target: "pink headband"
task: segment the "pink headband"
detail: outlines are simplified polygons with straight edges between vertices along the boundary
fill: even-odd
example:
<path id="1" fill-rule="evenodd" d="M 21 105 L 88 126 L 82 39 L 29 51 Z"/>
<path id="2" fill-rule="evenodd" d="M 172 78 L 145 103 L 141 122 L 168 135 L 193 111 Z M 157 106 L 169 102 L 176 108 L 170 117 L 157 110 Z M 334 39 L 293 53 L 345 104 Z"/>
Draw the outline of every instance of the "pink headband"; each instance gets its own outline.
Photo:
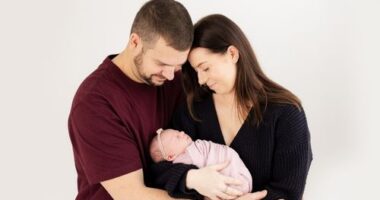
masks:
<path id="1" fill-rule="evenodd" d="M 164 150 L 163 145 L 161 139 L 161 134 L 163 130 L 161 127 L 160 129 L 159 129 L 156 131 L 157 135 L 158 142 L 159 144 L 159 148 L 162 155 L 165 160 L 167 159 L 166 154 Z"/>

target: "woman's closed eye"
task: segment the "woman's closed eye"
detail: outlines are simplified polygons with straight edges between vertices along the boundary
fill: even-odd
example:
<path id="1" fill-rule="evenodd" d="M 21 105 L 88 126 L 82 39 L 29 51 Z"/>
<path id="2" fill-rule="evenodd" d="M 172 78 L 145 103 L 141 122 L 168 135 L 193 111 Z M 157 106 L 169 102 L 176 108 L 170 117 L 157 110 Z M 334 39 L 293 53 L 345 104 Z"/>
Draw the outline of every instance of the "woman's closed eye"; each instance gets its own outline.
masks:
<path id="1" fill-rule="evenodd" d="M 201 70 L 205 72 L 209 71 L 209 66 L 202 65 L 204 66 L 200 67 Z"/>

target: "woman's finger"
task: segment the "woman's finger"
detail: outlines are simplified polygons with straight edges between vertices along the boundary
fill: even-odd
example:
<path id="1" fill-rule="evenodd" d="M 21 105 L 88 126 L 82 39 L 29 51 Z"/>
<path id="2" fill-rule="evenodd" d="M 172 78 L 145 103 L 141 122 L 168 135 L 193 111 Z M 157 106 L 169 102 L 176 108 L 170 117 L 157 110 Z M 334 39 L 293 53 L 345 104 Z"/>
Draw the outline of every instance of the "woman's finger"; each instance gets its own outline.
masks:
<path id="1" fill-rule="evenodd" d="M 267 190 L 262 190 L 262 191 L 251 193 L 250 196 L 252 199 L 258 199 L 256 200 L 263 199 L 267 194 Z"/>
<path id="2" fill-rule="evenodd" d="M 226 192 L 228 195 L 233 196 L 239 196 L 243 195 L 243 192 L 232 187 L 228 187 L 227 191 Z"/>
<path id="3" fill-rule="evenodd" d="M 238 179 L 227 176 L 224 176 L 224 182 L 229 185 L 240 185 L 243 183 Z"/>
<path id="4" fill-rule="evenodd" d="M 221 191 L 216 195 L 221 199 L 225 200 L 236 199 L 237 197 L 238 196 L 229 195 L 223 191 Z"/>

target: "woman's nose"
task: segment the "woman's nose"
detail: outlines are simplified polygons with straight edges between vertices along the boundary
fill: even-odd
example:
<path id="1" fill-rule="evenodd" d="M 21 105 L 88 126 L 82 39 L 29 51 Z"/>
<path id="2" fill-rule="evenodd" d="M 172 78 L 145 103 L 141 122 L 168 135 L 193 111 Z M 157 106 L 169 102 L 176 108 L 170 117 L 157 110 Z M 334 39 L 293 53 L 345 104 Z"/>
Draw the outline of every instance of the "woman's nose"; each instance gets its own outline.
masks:
<path id="1" fill-rule="evenodd" d="M 207 79 L 204 73 L 200 71 L 197 72 L 198 80 L 199 85 L 201 85 L 205 84 Z"/>

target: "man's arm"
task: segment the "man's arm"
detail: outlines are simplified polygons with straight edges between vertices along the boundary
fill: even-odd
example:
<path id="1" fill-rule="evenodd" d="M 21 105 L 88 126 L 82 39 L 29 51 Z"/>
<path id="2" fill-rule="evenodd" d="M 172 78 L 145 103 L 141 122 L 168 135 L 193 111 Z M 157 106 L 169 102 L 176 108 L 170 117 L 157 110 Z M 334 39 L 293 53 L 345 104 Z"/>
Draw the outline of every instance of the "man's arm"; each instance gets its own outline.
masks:
<path id="1" fill-rule="evenodd" d="M 146 187 L 144 183 L 143 173 L 142 169 L 140 169 L 135 171 L 115 178 L 101 182 L 101 184 L 112 197 L 115 200 L 139 199 L 140 200 L 153 200 L 151 199 L 160 200 L 166 200 L 173 199 L 168 195 L 166 191 L 158 189 Z"/>

